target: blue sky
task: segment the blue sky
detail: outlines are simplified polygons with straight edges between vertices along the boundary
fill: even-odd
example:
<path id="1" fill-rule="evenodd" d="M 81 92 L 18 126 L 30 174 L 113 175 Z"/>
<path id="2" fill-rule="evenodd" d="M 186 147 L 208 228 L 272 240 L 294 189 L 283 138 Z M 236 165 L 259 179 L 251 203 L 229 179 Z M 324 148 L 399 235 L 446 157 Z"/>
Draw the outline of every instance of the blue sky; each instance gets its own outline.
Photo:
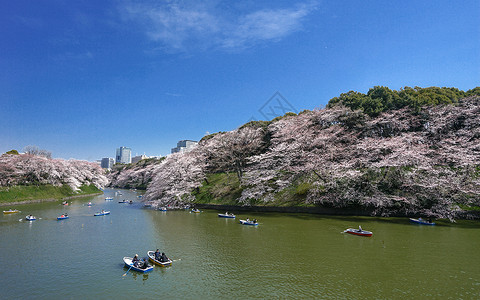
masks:
<path id="1" fill-rule="evenodd" d="M 231 130 L 252 119 L 265 119 L 259 111 L 267 101 L 267 107 L 274 108 L 278 97 L 268 101 L 278 91 L 296 111 L 324 106 L 331 98 L 350 90 L 365 92 L 373 86 L 381 85 L 396 89 L 406 86 L 447 86 L 467 90 L 480 85 L 480 1 L 474 1 L 250 1 L 67 1 L 57 0 L 27 1 L 0 1 L 0 153 L 33 145 L 51 151 L 54 157 L 94 160 L 115 155 L 115 147 L 126 146 L 132 148 L 133 154 L 164 155 L 182 139 L 199 139 L 207 133 Z"/>

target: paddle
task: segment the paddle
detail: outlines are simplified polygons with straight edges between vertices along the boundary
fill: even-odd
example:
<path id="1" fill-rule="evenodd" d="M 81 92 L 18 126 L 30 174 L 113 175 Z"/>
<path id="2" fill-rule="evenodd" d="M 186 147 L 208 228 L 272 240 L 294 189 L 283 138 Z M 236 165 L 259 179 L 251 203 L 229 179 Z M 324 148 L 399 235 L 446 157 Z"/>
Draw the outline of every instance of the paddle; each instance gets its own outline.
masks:
<path id="1" fill-rule="evenodd" d="M 123 276 L 126 276 L 127 274 L 133 266 L 132 264 L 125 274 L 121 275 Z"/>

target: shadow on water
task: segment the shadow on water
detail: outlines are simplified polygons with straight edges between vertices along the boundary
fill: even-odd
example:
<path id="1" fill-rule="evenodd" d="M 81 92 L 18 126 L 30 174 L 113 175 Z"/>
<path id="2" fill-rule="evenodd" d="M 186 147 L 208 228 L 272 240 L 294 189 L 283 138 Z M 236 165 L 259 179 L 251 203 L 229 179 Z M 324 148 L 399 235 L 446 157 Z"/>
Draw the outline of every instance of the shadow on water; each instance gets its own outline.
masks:
<path id="1" fill-rule="evenodd" d="M 241 211 L 237 212 L 232 210 L 228 213 L 234 213 L 239 219 L 239 216 L 253 218 L 253 216 L 258 219 L 268 216 L 269 217 L 275 217 L 290 218 L 307 221 L 310 220 L 316 220 L 329 219 L 342 220 L 348 223 L 359 223 L 367 221 L 372 221 L 384 223 L 413 226 L 429 226 L 427 225 L 414 224 L 410 222 L 409 217 L 384 217 L 366 216 L 326 215 L 319 214 L 297 213 L 267 212 L 256 212 Z M 480 222 L 477 220 L 456 220 L 453 222 L 447 219 L 432 219 L 437 224 L 434 226 L 443 227 L 454 227 L 478 229 L 480 228 Z M 217 209 L 216 212 L 223 213 L 226 211 Z"/>

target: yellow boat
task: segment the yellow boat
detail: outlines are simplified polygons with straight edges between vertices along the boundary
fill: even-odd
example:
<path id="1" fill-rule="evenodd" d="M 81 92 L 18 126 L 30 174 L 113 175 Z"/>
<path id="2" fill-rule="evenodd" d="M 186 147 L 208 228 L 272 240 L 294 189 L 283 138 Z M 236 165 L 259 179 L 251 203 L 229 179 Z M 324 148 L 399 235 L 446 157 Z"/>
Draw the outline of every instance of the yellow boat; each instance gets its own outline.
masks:
<path id="1" fill-rule="evenodd" d="M 163 262 L 155 259 L 155 252 L 153 251 L 148 251 L 147 254 L 149 258 L 150 261 L 159 266 L 164 267 L 171 266 L 172 264 L 172 260 L 170 259 L 167 260 L 169 261 Z"/>
<path id="2" fill-rule="evenodd" d="M 14 209 L 16 210 L 9 209 L 11 210 L 5 211 L 2 212 L 5 214 L 9 214 L 18 213 L 21 211 Z"/>

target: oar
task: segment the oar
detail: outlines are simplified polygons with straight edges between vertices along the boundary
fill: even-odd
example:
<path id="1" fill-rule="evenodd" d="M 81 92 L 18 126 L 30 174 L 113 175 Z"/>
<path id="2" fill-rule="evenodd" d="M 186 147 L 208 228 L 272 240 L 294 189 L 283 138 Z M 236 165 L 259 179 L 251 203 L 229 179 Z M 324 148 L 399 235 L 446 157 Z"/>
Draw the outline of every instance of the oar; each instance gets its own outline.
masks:
<path id="1" fill-rule="evenodd" d="M 123 276 L 126 276 L 127 274 L 133 266 L 133 264 L 132 264 L 125 274 L 121 275 Z"/>

